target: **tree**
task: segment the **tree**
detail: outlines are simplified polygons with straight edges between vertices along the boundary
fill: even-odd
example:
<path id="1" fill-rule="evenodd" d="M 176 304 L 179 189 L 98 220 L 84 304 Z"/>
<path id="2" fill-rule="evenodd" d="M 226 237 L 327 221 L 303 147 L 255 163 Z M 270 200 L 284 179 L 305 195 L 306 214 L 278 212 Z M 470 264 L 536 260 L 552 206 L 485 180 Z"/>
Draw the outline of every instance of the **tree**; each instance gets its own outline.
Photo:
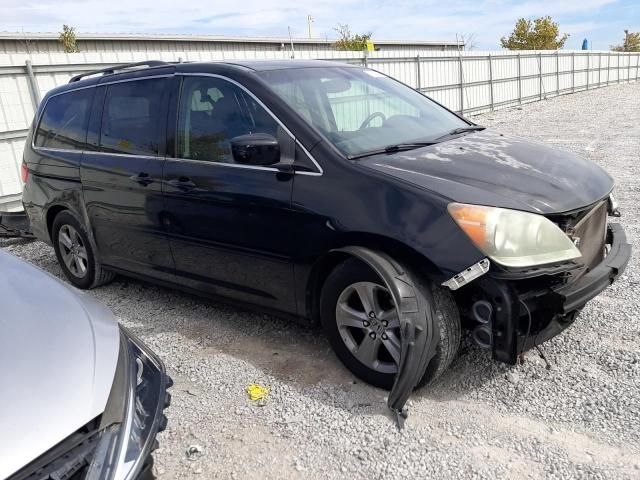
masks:
<path id="1" fill-rule="evenodd" d="M 74 27 L 71 27 L 65 24 L 62 31 L 59 36 L 58 40 L 62 45 L 65 53 L 74 53 L 81 52 L 77 45 L 77 41 Z"/>
<path id="2" fill-rule="evenodd" d="M 460 41 L 465 50 L 469 51 L 477 49 L 476 36 L 475 32 L 470 34 L 461 34 L 457 37 Z"/>
<path id="3" fill-rule="evenodd" d="M 370 32 L 362 34 L 353 34 L 351 31 L 349 26 L 345 24 L 338 24 L 334 29 L 338 35 L 338 39 L 333 46 L 338 50 L 347 51 L 361 51 L 367 49 L 367 41 L 371 39 L 372 33 Z"/>
<path id="4" fill-rule="evenodd" d="M 549 15 L 532 20 L 522 18 L 517 21 L 513 31 L 508 38 L 503 36 L 500 40 L 502 47 L 511 50 L 554 50 L 561 49 L 570 35 L 559 33 L 559 24 L 553 21 Z"/>
<path id="5" fill-rule="evenodd" d="M 623 52 L 640 52 L 640 32 L 629 32 L 628 30 L 624 30 L 625 34 L 625 37 L 622 45 L 613 46 L 610 48 L 614 51 Z"/>

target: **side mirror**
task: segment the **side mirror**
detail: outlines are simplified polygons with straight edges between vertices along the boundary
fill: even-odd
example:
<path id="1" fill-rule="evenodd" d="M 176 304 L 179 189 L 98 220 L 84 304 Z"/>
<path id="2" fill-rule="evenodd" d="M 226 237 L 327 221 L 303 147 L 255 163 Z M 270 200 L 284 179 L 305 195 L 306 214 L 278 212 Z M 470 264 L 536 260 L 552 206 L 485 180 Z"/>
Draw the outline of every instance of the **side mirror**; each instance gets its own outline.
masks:
<path id="1" fill-rule="evenodd" d="M 231 139 L 231 148 L 234 161 L 240 164 L 253 165 L 272 165 L 280 162 L 280 148 L 277 139 L 268 134 L 260 133 L 255 133 L 235 137 Z"/>

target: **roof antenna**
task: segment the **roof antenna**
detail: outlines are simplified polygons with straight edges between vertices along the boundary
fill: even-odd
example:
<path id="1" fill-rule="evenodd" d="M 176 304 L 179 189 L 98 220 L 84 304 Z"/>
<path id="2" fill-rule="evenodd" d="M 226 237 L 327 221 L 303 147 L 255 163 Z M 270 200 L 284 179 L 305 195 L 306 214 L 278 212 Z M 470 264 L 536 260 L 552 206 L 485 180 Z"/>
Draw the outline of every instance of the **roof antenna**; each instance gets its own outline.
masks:
<path id="1" fill-rule="evenodd" d="M 291 50 L 291 59 L 295 59 L 295 53 L 294 46 L 291 34 L 291 30 L 290 26 L 288 26 L 288 30 L 290 42 Z"/>

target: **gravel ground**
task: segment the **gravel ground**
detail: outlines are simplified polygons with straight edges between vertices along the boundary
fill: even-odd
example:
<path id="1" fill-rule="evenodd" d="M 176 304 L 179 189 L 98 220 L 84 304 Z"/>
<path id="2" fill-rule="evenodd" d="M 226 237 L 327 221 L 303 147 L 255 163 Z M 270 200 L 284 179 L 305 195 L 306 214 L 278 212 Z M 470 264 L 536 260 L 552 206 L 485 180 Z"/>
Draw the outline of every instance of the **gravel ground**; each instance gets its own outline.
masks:
<path id="1" fill-rule="evenodd" d="M 640 267 L 637 254 L 620 280 L 586 307 L 576 325 L 543 346 L 552 368 L 547 369 L 539 354 L 528 352 L 525 363 L 514 368 L 492 362 L 488 352 L 467 347 L 452 367 L 433 387 L 416 392 L 410 402 L 410 416 L 406 430 L 398 433 L 385 408 L 385 392 L 356 381 L 334 357 L 321 333 L 276 319 L 120 277 L 112 284 L 90 292 L 111 307 L 119 319 L 160 354 L 175 382 L 168 429 L 159 436 L 161 447 L 156 453 L 156 474 L 161 478 L 386 478 L 432 477 L 443 478 L 640 478 L 640 303 Z M 640 83 L 589 91 L 476 117 L 479 123 L 573 151 L 603 165 L 615 178 L 625 226 L 631 243 L 637 246 L 640 233 Z M 0 241 L 0 246 L 60 277 L 53 250 L 40 242 Z M 272 391 L 263 406 L 248 401 L 244 388 L 254 382 L 271 385 Z M 188 458 L 185 452 L 190 445 L 198 445 L 201 451 Z"/>

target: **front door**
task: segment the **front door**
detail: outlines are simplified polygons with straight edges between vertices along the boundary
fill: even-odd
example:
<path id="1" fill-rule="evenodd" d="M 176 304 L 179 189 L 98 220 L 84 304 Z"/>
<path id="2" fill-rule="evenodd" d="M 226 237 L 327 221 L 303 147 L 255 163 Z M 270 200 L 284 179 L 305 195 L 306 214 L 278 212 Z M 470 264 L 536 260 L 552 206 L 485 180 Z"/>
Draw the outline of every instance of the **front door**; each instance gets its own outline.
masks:
<path id="1" fill-rule="evenodd" d="M 253 97 L 237 85 L 219 77 L 203 76 L 186 76 L 183 80 L 177 111 L 176 158 L 168 158 L 164 170 L 164 187 L 168 234 L 179 280 L 188 286 L 209 293 L 294 312 L 295 300 L 291 254 L 291 194 L 294 175 L 266 166 L 259 167 L 236 163 L 231 153 L 230 140 L 234 137 L 251 133 L 265 133 L 278 138 L 282 161 L 294 161 L 295 141 Z"/>
<path id="2" fill-rule="evenodd" d="M 164 140 L 167 114 L 169 77 L 121 81 L 98 88 L 89 135 L 90 149 L 84 154 L 81 169 L 84 200 L 101 259 L 104 264 L 133 272 L 168 280 L 172 279 L 174 266 L 163 222 L 162 173 L 164 162 Z"/>

